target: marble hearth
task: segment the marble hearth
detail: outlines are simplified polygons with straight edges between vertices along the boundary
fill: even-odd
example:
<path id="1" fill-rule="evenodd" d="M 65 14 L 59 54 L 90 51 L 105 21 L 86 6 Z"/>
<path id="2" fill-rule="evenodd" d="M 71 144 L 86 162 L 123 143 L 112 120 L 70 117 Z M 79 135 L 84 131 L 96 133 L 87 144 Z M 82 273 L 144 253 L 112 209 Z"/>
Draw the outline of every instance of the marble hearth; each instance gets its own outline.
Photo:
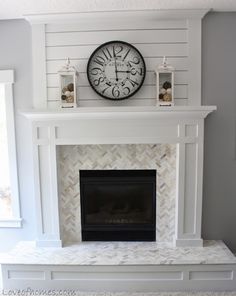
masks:
<path id="1" fill-rule="evenodd" d="M 174 107 L 119 107 L 95 108 L 79 108 L 74 110 L 38 111 L 23 112 L 25 116 L 31 120 L 33 141 L 33 150 L 35 170 L 35 183 L 37 214 L 38 235 L 37 246 L 61 246 L 70 241 L 77 242 L 81 241 L 80 229 L 79 168 L 92 169 L 118 169 L 156 169 L 158 177 L 157 184 L 157 242 L 172 242 L 174 246 L 202 246 L 201 231 L 202 198 L 203 156 L 204 126 L 204 118 L 216 108 L 209 106 L 176 106 Z"/>
<path id="2" fill-rule="evenodd" d="M 161 245 L 156 242 L 86 242 L 68 245 L 64 248 L 51 248 L 35 247 L 34 242 L 21 242 L 11 251 L 7 254 L 0 254 L 4 289 L 19 289 L 39 292 L 42 289 L 51 291 L 67 289 L 71 291 L 77 290 L 82 291 L 104 291 L 108 293 L 112 291 L 146 292 L 161 291 L 236 291 L 236 259 L 222 241 L 204 241 L 203 247 L 185 247 L 177 248 L 167 244 Z"/>
<path id="3" fill-rule="evenodd" d="M 97 266 L 101 265 L 105 266 L 154 265 L 164 265 L 199 264 L 203 265 L 210 264 L 236 264 L 236 257 L 233 255 L 222 241 L 204 241 L 204 248 L 198 247 L 173 248 L 170 244 L 165 244 L 161 245 L 155 242 L 87 242 L 70 244 L 65 248 L 43 248 L 35 247 L 34 242 L 21 242 L 12 250 L 6 254 L 0 254 L 0 262 L 3 264 L 20 264 L 67 265 L 73 266 L 77 265 L 81 266 Z"/>

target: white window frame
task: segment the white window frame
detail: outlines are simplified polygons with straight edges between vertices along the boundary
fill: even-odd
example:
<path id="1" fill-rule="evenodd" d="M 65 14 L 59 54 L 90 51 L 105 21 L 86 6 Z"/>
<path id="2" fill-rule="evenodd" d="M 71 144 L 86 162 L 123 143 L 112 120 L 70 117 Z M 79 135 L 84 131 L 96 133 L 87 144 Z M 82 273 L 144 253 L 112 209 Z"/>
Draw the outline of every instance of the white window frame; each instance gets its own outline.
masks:
<path id="1" fill-rule="evenodd" d="M 13 217 L 8 219 L 8 218 L 0 219 L 0 227 L 9 228 L 22 228 L 22 220 L 20 216 L 20 203 L 19 196 L 18 175 L 17 162 L 16 151 L 15 128 L 14 111 L 13 94 L 14 74 L 14 70 L 0 70 L 0 84 L 4 84 L 5 98 L 6 113 L 8 144 L 9 161 L 10 171 L 10 179 L 12 198 L 12 207 Z"/>

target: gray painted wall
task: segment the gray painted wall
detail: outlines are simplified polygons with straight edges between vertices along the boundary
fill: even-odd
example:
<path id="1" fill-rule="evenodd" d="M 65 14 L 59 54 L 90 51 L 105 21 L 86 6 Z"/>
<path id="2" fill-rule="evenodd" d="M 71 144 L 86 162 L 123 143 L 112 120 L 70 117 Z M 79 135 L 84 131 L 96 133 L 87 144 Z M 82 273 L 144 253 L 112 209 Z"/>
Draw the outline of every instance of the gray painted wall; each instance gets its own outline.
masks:
<path id="1" fill-rule="evenodd" d="M 30 108 L 32 104 L 31 73 L 31 39 L 30 26 L 26 21 L 20 20 L 12 20 L 8 21 L 0 21 L 0 38 L 1 42 L 0 51 L 0 69 L 15 69 L 14 100 L 15 106 L 16 128 L 17 154 L 18 158 L 20 195 L 21 201 L 21 209 L 23 220 L 23 228 L 19 229 L 14 229 L 0 228 L 0 251 L 6 250 L 19 240 L 31 240 L 35 238 L 35 231 L 33 181 L 31 148 L 29 126 L 25 118 L 18 114 L 17 115 L 18 110 Z"/>
<path id="2" fill-rule="evenodd" d="M 236 253 L 236 13 L 210 13 L 203 19 L 203 56 L 202 61 L 203 105 L 217 105 L 218 110 L 209 116 L 206 122 L 205 142 L 204 192 L 203 207 L 203 237 L 209 239 L 223 239 L 228 246 Z"/>
<path id="3" fill-rule="evenodd" d="M 203 216 L 203 238 L 208 239 L 223 239 L 234 252 L 236 252 L 236 152 L 236 35 L 236 13 L 210 13 L 203 19 L 203 93 L 203 105 L 218 105 L 218 111 L 209 116 L 206 122 L 204 189 Z M 31 47 L 30 26 L 24 20 L 13 20 L 9 21 L 0 21 L 0 35 L 1 39 L 0 58 L 0 69 L 16 69 L 16 82 L 14 87 L 15 103 L 15 109 L 17 110 L 31 107 Z M 21 115 L 16 115 L 17 149 L 18 159 L 21 203 L 24 222 L 22 229 L 0 229 L 0 251 L 7 249 L 19 240 L 31 240 L 35 238 L 35 230 L 32 169 L 30 134 L 29 127 L 26 120 Z"/>

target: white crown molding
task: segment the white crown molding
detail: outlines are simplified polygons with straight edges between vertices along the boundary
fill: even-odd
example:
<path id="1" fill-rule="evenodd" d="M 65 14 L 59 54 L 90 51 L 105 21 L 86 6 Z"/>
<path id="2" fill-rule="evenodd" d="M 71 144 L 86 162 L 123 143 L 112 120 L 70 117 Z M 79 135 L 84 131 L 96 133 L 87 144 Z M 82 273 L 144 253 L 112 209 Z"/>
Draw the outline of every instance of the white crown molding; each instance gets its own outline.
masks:
<path id="1" fill-rule="evenodd" d="M 70 13 L 59 13 L 37 14 L 27 14 L 23 17 L 32 24 L 37 24 L 60 23 L 80 23 L 104 21 L 114 22 L 127 20 L 132 21 L 146 21 L 151 20 L 174 19 L 202 19 L 210 9 L 161 9 L 159 10 L 130 10 L 105 11 Z"/>

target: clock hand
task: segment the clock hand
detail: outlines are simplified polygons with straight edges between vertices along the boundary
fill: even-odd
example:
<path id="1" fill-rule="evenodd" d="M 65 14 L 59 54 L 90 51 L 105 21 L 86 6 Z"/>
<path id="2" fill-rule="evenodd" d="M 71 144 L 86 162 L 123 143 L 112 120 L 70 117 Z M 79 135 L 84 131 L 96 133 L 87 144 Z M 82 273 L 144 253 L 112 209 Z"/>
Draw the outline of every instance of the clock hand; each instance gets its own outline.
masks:
<path id="1" fill-rule="evenodd" d="M 115 72 L 127 73 L 131 73 L 131 71 L 126 71 L 118 70 Z"/>
<path id="2" fill-rule="evenodd" d="M 115 60 L 115 71 L 116 77 L 116 81 L 118 81 L 118 78 L 117 71 L 118 73 L 117 68 L 116 57 Z"/>

